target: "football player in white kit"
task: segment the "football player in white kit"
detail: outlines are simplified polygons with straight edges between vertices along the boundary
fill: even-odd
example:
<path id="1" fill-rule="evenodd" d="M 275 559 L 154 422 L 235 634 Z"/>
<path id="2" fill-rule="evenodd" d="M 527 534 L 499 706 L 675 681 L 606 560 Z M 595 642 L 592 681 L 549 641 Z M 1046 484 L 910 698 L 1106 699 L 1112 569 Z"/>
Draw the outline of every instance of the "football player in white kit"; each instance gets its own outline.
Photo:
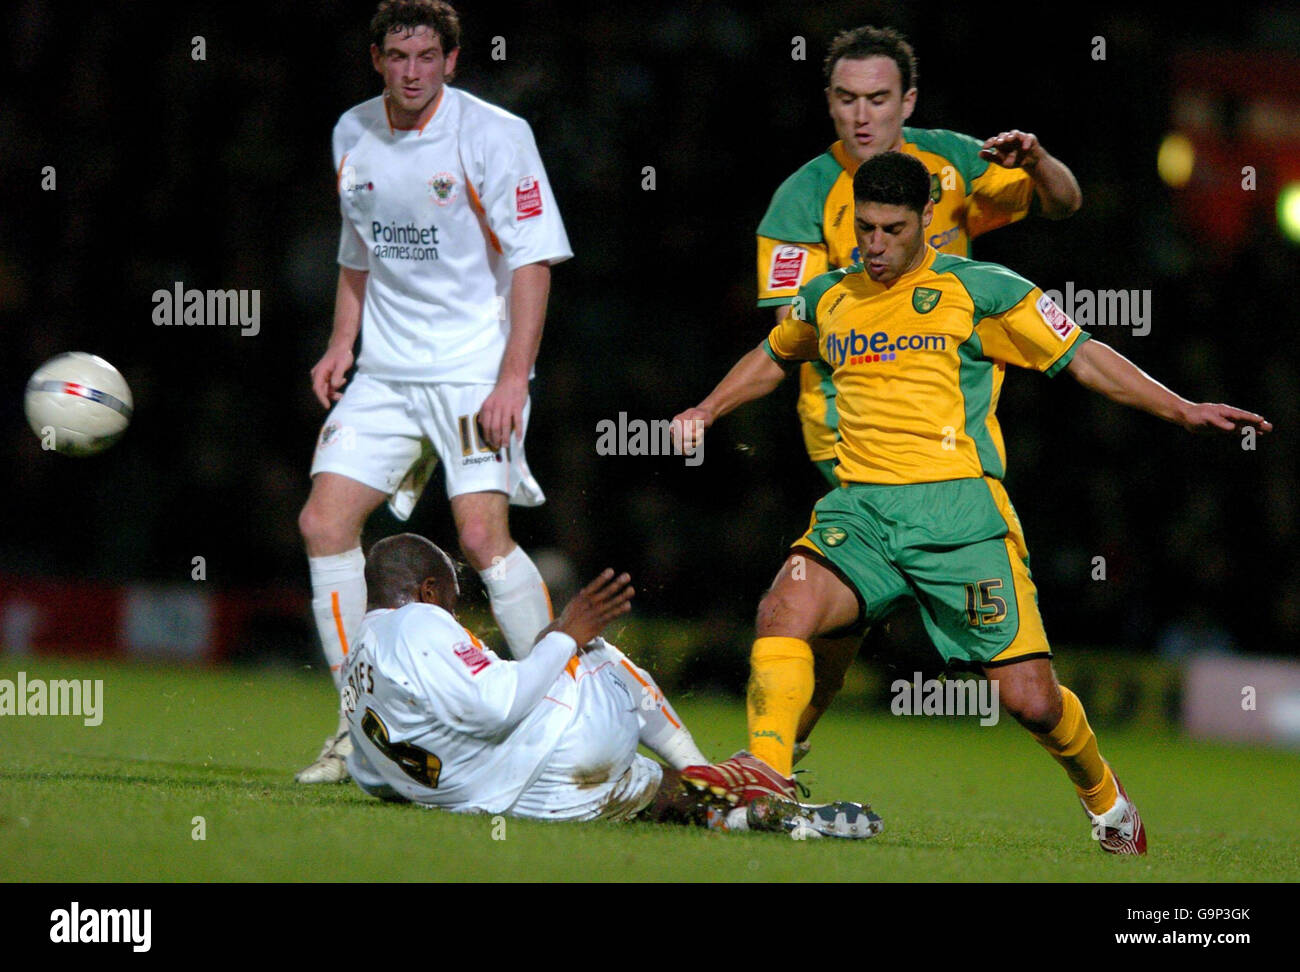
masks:
<path id="1" fill-rule="evenodd" d="M 880 820 L 866 807 L 848 802 L 809 807 L 778 799 L 744 808 L 725 807 L 680 786 L 679 770 L 704 760 L 691 735 L 651 676 L 599 636 L 606 623 L 627 612 L 634 592 L 627 576 L 605 571 L 571 600 L 558 619 L 541 631 L 532 650 L 521 662 L 502 659 L 459 623 L 454 614 L 460 592 L 453 563 L 445 553 L 422 536 L 403 534 L 379 541 L 371 548 L 365 569 L 369 608 L 346 662 L 343 707 L 354 745 L 347 761 L 352 778 L 371 796 L 460 812 L 480 812 L 558 821 L 645 818 L 667 822 L 703 824 L 726 830 L 767 830 L 811 836 L 869 837 L 880 831 Z M 667 766 L 636 753 L 639 743 L 657 755 Z"/>
<path id="2" fill-rule="evenodd" d="M 508 504 L 536 506 L 545 500 L 525 461 L 524 437 L 529 415 L 529 384 L 540 343 L 552 265 L 573 255 L 530 128 L 525 121 L 445 83 L 454 75 L 460 40 L 455 9 L 438 0 L 384 0 L 371 23 L 373 64 L 384 80 L 384 93 L 343 113 L 332 135 L 342 220 L 337 295 L 329 347 L 311 372 L 313 391 L 330 413 L 320 433 L 311 469 L 312 489 L 298 521 L 308 554 L 316 626 L 336 685 L 367 604 L 360 533 L 369 515 L 386 499 L 395 515 L 405 520 L 440 462 L 461 549 L 484 581 L 495 617 L 514 657 L 524 658 L 551 615 L 550 597 L 533 562 L 509 535 Z M 346 780 L 347 727 L 343 719 L 314 763 L 295 776 L 301 783 Z M 358 332 L 363 340 L 354 378 L 343 389 Z"/>

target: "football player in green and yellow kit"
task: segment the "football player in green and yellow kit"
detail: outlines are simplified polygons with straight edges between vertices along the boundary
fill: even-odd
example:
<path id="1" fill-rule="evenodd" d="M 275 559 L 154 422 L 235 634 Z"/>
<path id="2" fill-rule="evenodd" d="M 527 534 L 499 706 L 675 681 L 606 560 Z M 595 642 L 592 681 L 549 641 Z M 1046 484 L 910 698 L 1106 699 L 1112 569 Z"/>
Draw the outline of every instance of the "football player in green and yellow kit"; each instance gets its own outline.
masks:
<path id="1" fill-rule="evenodd" d="M 1097 393 L 1196 431 L 1271 430 L 1263 417 L 1221 404 L 1195 404 L 1170 392 L 1116 352 L 1087 335 L 1036 286 L 1002 266 L 941 253 L 927 241 L 935 210 L 927 168 L 912 155 L 891 151 L 866 160 L 853 177 L 853 222 L 862 262 L 814 277 L 797 292 L 791 311 L 762 344 L 743 357 L 704 401 L 673 420 L 688 447 L 720 416 L 775 389 L 791 364 L 818 359 L 828 366 L 838 402 L 837 486 L 816 504 L 811 522 L 759 607 L 748 694 L 749 749 L 718 765 L 687 768 L 683 780 L 736 802 L 793 793 L 792 760 L 797 724 L 814 691 L 812 637 L 869 625 L 904 600 L 915 600 L 934 645 L 947 661 L 977 667 L 996 683 L 1001 703 L 1067 771 L 1105 851 L 1144 854 L 1147 840 L 1136 808 L 1101 755 L 1078 698 L 1056 682 L 1019 521 L 1002 485 L 1006 457 L 995 411 L 1007 365 L 1054 374 L 1064 371 Z"/>
<path id="2" fill-rule="evenodd" d="M 1012 130 L 983 141 L 947 130 L 903 127 L 917 104 L 917 66 L 913 49 L 898 32 L 868 26 L 842 32 L 834 38 L 824 63 L 828 107 L 839 140 L 799 169 L 778 188 L 758 228 L 758 306 L 773 307 L 780 322 L 798 288 L 823 272 L 856 264 L 859 258 L 852 217 L 852 176 L 861 162 L 885 151 L 901 151 L 919 158 L 929 172 L 933 216 L 925 241 L 938 252 L 969 257 L 971 239 L 1035 212 L 1058 220 L 1078 211 L 1082 198 L 1070 169 L 1045 151 L 1034 135 Z M 800 366 L 798 408 L 806 451 L 828 485 L 835 485 L 834 460 L 839 414 L 829 367 L 820 360 Z M 798 737 L 802 744 L 839 688 L 861 639 L 817 640 L 817 690 L 800 723 Z"/>

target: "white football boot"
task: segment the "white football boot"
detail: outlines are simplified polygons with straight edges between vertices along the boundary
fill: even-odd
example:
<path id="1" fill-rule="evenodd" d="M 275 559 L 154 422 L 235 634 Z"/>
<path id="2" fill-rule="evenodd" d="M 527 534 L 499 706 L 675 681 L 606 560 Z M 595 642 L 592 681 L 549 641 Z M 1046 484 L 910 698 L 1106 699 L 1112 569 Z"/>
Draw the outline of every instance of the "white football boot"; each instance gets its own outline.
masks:
<path id="1" fill-rule="evenodd" d="M 296 774 L 295 781 L 302 784 L 337 783 L 347 781 L 350 777 L 346 767 L 346 757 L 351 754 L 353 748 L 349 733 L 349 726 L 346 718 L 341 715 L 337 733 L 326 740 L 320 754 L 313 763 Z"/>

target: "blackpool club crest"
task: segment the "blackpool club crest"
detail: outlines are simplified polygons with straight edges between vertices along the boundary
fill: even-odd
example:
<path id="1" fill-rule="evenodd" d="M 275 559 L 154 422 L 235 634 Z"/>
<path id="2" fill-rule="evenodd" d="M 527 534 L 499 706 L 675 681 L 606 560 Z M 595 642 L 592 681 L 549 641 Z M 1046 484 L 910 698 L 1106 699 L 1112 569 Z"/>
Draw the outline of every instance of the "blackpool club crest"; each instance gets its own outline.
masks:
<path id="1" fill-rule="evenodd" d="M 430 196 L 433 202 L 439 206 L 446 206 L 455 200 L 460 192 L 455 175 L 449 172 L 441 172 L 431 177 L 428 181 Z"/>

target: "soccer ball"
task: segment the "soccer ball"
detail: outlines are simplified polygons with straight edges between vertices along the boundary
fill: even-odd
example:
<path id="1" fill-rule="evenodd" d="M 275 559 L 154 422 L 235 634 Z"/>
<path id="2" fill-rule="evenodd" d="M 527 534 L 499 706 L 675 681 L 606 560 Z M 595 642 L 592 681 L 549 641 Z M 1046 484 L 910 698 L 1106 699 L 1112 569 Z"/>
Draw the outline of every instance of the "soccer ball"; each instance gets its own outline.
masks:
<path id="1" fill-rule="evenodd" d="M 25 398 L 25 411 L 30 426 L 42 442 L 42 446 L 70 456 L 88 456 L 102 451 L 118 440 L 127 428 L 133 411 L 132 395 L 124 378 L 110 363 L 95 355 L 79 352 L 69 352 L 52 358 L 35 371 L 27 384 Z"/>

